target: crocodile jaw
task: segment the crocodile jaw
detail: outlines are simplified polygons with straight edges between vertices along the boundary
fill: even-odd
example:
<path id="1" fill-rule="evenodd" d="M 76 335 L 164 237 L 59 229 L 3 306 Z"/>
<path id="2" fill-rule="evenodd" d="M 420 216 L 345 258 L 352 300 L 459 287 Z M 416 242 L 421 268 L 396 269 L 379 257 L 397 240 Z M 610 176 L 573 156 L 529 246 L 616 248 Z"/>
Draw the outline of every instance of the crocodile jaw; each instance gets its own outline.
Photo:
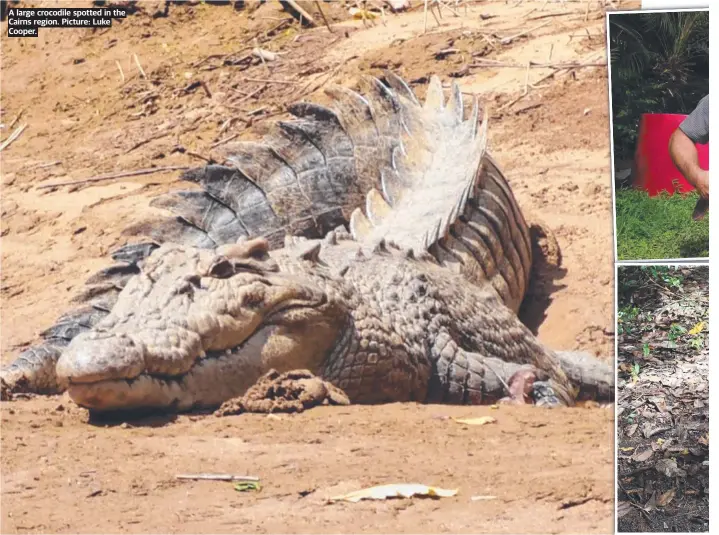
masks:
<path id="1" fill-rule="evenodd" d="M 68 391 L 70 398 L 79 405 L 92 410 L 103 411 L 139 409 L 158 409 L 185 410 L 219 406 L 223 401 L 242 394 L 261 376 L 268 364 L 268 350 L 271 346 L 271 341 L 280 328 L 275 326 L 267 326 L 260 329 L 241 345 L 232 349 L 210 353 L 195 362 L 187 372 L 174 377 L 158 376 L 144 371 L 131 378 L 94 378 L 89 374 L 77 378 L 69 377 L 70 384 Z M 76 374 L 81 360 L 75 354 L 72 362 Z M 63 369 L 62 357 L 58 365 L 59 374 Z"/>
<path id="2" fill-rule="evenodd" d="M 290 309 L 263 325 L 238 346 L 222 351 L 210 351 L 201 358 L 197 358 L 186 372 L 172 376 L 154 374 L 139 366 L 143 361 L 142 352 L 129 350 L 132 344 L 95 333 L 92 337 L 97 344 L 84 342 L 75 348 L 70 345 L 57 364 L 57 374 L 69 382 L 68 393 L 71 399 L 80 406 L 97 411 L 148 409 L 183 411 L 195 408 L 214 408 L 227 400 L 241 395 L 271 368 L 282 372 L 300 368 L 316 371 L 335 345 L 346 322 L 336 306 L 318 308 Z M 103 344 L 126 349 L 115 353 L 105 350 Z M 110 356 L 111 368 L 105 355 Z"/>

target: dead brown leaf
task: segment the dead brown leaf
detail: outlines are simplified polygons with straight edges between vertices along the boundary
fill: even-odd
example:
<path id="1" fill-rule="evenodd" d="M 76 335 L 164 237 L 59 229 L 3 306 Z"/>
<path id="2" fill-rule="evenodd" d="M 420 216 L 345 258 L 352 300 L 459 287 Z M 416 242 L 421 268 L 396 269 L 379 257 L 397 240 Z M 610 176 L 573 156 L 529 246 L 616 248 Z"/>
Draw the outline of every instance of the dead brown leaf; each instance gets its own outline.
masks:
<path id="1" fill-rule="evenodd" d="M 644 511 L 649 512 L 650 512 L 655 509 L 656 509 L 657 501 L 656 491 L 654 491 L 648 501 L 647 501 L 643 507 Z"/>
<path id="2" fill-rule="evenodd" d="M 632 460 L 639 463 L 644 462 L 650 459 L 654 452 L 650 445 L 649 447 L 645 447 L 636 450 L 632 457 Z"/>
<path id="3" fill-rule="evenodd" d="M 674 498 L 676 493 L 676 489 L 671 489 L 663 493 L 657 498 L 656 503 L 657 507 L 664 507 L 670 503 Z"/>
<path id="4" fill-rule="evenodd" d="M 678 468 L 677 464 L 675 459 L 660 459 L 655 465 L 655 469 L 660 473 L 668 477 L 686 477 L 687 474 L 685 470 Z"/>
<path id="5" fill-rule="evenodd" d="M 632 511 L 633 507 L 632 503 L 628 501 L 619 501 L 617 508 L 617 518 L 621 518 L 625 516 Z"/>

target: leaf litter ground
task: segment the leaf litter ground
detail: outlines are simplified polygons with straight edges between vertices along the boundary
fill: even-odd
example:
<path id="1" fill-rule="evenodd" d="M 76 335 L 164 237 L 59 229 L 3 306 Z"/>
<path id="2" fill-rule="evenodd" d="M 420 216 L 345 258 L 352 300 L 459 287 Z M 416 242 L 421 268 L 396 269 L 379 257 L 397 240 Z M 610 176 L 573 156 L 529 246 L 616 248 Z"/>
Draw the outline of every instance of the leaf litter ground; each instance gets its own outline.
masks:
<path id="1" fill-rule="evenodd" d="M 618 526 L 620 532 L 685 532 L 708 531 L 708 427 L 709 419 L 708 284 L 708 266 L 674 268 L 662 266 L 637 267 L 620 267 L 618 274 L 619 283 L 617 417 L 618 449 Z"/>

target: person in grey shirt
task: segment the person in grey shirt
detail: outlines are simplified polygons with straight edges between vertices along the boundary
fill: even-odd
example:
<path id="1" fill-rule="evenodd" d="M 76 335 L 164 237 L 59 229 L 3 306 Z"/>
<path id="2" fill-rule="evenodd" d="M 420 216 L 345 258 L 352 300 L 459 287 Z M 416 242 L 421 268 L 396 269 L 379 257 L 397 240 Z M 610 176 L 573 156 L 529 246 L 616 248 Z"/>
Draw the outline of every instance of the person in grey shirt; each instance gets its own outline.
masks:
<path id="1" fill-rule="evenodd" d="M 705 144 L 709 143 L 709 94 L 702 99 L 694 110 L 680 125 L 672 134 L 669 145 L 669 151 L 673 162 L 688 182 L 694 186 L 702 199 L 708 199 L 709 193 L 709 172 L 700 167 L 696 143 Z"/>

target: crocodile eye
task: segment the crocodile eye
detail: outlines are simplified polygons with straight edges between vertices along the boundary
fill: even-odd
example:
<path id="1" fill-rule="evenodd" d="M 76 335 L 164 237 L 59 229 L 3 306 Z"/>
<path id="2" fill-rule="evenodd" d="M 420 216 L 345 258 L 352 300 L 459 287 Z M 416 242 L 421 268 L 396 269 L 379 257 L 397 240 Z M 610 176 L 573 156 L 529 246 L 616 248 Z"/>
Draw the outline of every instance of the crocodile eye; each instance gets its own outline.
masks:
<path id="1" fill-rule="evenodd" d="M 209 275 L 213 277 L 223 279 L 228 278 L 235 274 L 235 270 L 233 265 L 227 258 L 223 258 L 217 260 L 210 268 Z"/>

